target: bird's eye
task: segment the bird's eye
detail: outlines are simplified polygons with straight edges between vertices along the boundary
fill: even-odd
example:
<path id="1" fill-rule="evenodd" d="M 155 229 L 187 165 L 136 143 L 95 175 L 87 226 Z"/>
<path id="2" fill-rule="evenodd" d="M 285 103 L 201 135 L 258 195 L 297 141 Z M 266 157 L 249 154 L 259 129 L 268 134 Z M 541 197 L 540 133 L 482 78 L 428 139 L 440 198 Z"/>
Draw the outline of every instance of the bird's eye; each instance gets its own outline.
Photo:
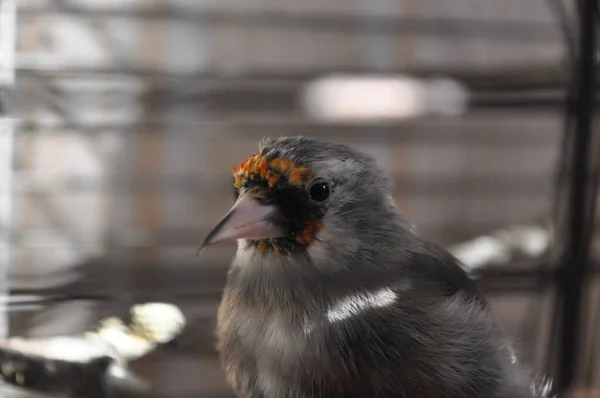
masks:
<path id="1" fill-rule="evenodd" d="M 320 202 L 325 201 L 330 195 L 331 191 L 330 186 L 328 182 L 322 180 L 318 180 L 313 183 L 309 186 L 309 194 L 311 199 Z"/>

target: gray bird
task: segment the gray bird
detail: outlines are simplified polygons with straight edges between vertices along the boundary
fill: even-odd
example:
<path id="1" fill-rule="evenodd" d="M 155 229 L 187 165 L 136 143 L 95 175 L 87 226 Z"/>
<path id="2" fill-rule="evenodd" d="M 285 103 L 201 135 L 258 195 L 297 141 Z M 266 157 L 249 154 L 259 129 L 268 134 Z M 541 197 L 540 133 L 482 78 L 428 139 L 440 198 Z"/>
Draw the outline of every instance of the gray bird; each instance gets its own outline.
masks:
<path id="1" fill-rule="evenodd" d="M 510 342 L 497 325 L 485 300 L 455 258 L 443 249 L 416 236 L 393 202 L 388 180 L 373 159 L 349 147 L 302 137 L 285 137 L 261 141 L 258 152 L 233 169 L 236 203 L 209 234 L 201 248 L 218 242 L 237 240 L 238 248 L 230 269 L 218 317 L 218 349 L 227 378 L 239 398 L 528 398 L 545 396 L 545 391 L 535 387 L 528 369 L 515 358 Z"/>

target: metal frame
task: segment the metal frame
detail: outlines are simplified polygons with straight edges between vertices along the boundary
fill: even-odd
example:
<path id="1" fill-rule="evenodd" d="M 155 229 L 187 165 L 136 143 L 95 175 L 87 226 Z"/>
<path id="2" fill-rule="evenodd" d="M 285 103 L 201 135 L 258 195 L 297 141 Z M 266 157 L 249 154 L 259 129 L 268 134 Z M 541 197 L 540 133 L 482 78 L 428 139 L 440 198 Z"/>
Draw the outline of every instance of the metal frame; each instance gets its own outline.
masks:
<path id="1" fill-rule="evenodd" d="M 24 15 L 55 14 L 67 14 L 90 20 L 107 17 L 113 17 L 158 20 L 172 19 L 197 24 L 213 24 L 246 27 L 254 26 L 276 28 L 303 28 L 330 31 L 353 31 L 360 30 L 380 34 L 398 33 L 456 37 L 470 37 L 475 36 L 497 38 L 504 40 L 518 40 L 525 39 L 539 41 L 550 41 L 556 39 L 558 33 L 553 24 L 541 23 L 509 23 L 498 21 L 487 21 L 452 18 L 431 18 L 358 15 L 298 12 L 264 9 L 239 11 L 202 9 L 192 10 L 182 10 L 172 6 L 162 6 L 149 8 L 135 7 L 95 7 L 91 8 L 72 5 L 63 0 L 54 1 L 52 6 L 26 6 L 19 10 Z"/>
<path id="2" fill-rule="evenodd" d="M 468 84 L 474 94 L 473 107 L 481 109 L 493 109 L 507 107 L 556 108 L 568 101 L 565 137 L 573 139 L 570 156 L 575 162 L 569 166 L 569 178 L 562 182 L 567 184 L 567 210 L 556 223 L 565 227 L 566 237 L 564 250 L 556 263 L 496 268 L 492 267 L 482 270 L 479 281 L 485 290 L 493 293 L 553 287 L 558 287 L 556 309 L 558 316 L 554 339 L 556 355 L 551 362 L 556 391 L 562 394 L 574 385 L 576 368 L 580 354 L 577 342 L 581 333 L 582 309 L 585 301 L 584 288 L 591 276 L 596 277 L 600 269 L 593 259 L 588 258 L 590 237 L 587 233 L 593 214 L 585 210 L 592 186 L 589 165 L 590 159 L 600 154 L 592 152 L 595 135 L 591 130 L 592 116 L 596 106 L 593 102 L 596 68 L 594 61 L 595 42 L 594 29 L 594 0 L 583 0 L 579 14 L 578 60 L 570 73 L 532 65 L 520 70 L 487 74 L 472 70 L 438 71 L 412 71 L 415 75 L 442 74 L 455 77 Z M 208 12 L 184 13 L 164 7 L 148 10 L 126 9 L 80 9 L 57 2 L 58 7 L 44 8 L 26 8 L 18 11 L 24 15 L 47 13 L 66 13 L 91 20 L 112 16 L 153 19 L 174 18 L 196 23 L 217 24 L 234 24 L 238 26 L 307 27 L 342 31 L 367 26 L 377 26 L 376 33 L 399 33 L 467 37 L 475 35 L 518 40 L 524 37 L 534 41 L 555 40 L 555 28 L 544 24 L 528 26 L 471 21 L 456 21 L 386 18 L 362 18 L 265 12 L 249 14 Z M 278 75 L 275 71 L 258 71 L 234 78 L 219 71 L 194 74 L 171 74 L 138 66 L 126 65 L 119 68 L 80 69 L 76 68 L 51 68 L 37 71 L 22 64 L 18 66 L 21 79 L 30 79 L 39 84 L 50 85 L 55 77 L 88 77 L 97 73 L 118 77 L 144 77 L 156 83 L 152 90 L 141 94 L 139 100 L 150 104 L 158 98 L 179 96 L 179 104 L 193 104 L 211 97 L 216 105 L 246 102 L 249 97 L 264 99 L 259 103 L 288 106 L 296 90 L 309 78 L 329 72 L 325 70 L 306 71 L 299 74 Z M 78 299 L 93 300 L 132 299 L 130 292 L 116 290 L 109 293 L 101 293 L 90 289 L 97 282 L 64 289 L 44 291 L 12 290 L 12 294 L 47 294 L 46 302 Z M 222 282 L 216 274 L 205 280 L 206 290 L 194 280 L 181 281 L 176 292 L 162 292 L 165 296 L 218 298 Z M 82 129 L 86 134 L 107 129 L 145 129 L 148 135 L 164 130 L 164 122 L 148 120 L 134 124 L 89 126 L 71 122 L 67 119 L 61 128 Z M 163 231 L 162 238 L 168 240 L 195 239 L 205 231 L 186 231 L 186 237 L 176 231 Z M 397 135 L 399 125 L 376 127 L 382 136 Z M 263 133 L 266 123 L 246 122 L 245 130 Z M 185 86 L 200 82 L 211 82 L 211 90 L 190 90 Z M 571 97 L 563 89 L 564 84 L 570 82 L 569 75 L 574 76 L 576 89 Z M 304 121 L 294 123 L 278 121 L 296 128 L 312 129 L 318 127 Z M 126 264 L 106 264 L 108 275 L 116 275 Z M 18 125 L 20 132 L 41 128 L 39 123 Z M 16 0 L 2 0 L 0 7 L 14 6 Z M 192 188 L 206 186 L 206 181 L 196 181 Z M 174 81 L 180 86 L 177 90 L 165 83 Z M 244 120 L 228 121 L 244 127 Z M 0 67 L 0 71 L 14 69 L 12 65 Z M 138 271 L 142 277 L 148 274 L 147 269 Z M 11 37 L 1 30 L 0 38 Z M 198 125 L 187 126 L 192 132 Z M 186 189 L 190 189 L 189 182 L 184 181 Z M 146 292 L 150 297 L 158 292 Z M 269 123 L 277 128 L 277 121 Z M 217 126 L 216 122 L 202 122 Z M 365 138 L 373 141 L 373 134 Z M 0 29 L 7 29 L 3 22 Z"/>
<path id="3" fill-rule="evenodd" d="M 12 263 L 11 242 L 9 233 L 12 224 L 13 164 L 14 122 L 8 114 L 10 92 L 15 82 L 15 53 L 16 31 L 16 16 L 17 0 L 0 0 L 0 7 L 0 339 L 8 336 L 9 330 L 9 325 L 7 305 L 7 297 L 9 293 L 8 278 L 8 269 Z"/>
<path id="4" fill-rule="evenodd" d="M 558 220 L 560 225 L 566 228 L 566 239 L 558 270 L 556 311 L 558 322 L 554 339 L 558 343 L 556 369 L 553 373 L 556 391 L 561 394 L 567 393 L 577 381 L 578 360 L 582 357 L 580 340 L 583 318 L 582 314 L 586 306 L 585 294 L 591 272 L 589 258 L 591 236 L 590 225 L 595 218 L 596 182 L 592 180 L 593 175 L 590 171 L 590 160 L 600 156 L 594 149 L 595 135 L 592 130 L 594 91 L 590 89 L 595 83 L 596 22 L 597 4 L 596 0 L 582 0 L 579 5 L 577 57 L 573 65 L 573 92 L 568 104 L 566 119 L 565 142 L 572 142 L 567 153 L 573 163 L 567 162 L 568 187 L 564 220 Z"/>

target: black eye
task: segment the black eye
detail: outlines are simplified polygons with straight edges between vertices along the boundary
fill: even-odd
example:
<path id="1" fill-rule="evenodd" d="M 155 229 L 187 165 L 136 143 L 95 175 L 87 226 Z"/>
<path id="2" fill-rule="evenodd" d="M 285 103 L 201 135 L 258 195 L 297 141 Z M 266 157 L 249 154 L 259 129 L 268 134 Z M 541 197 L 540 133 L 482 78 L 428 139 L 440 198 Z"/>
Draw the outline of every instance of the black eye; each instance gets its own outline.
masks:
<path id="1" fill-rule="evenodd" d="M 310 199 L 320 202 L 325 201 L 329 197 L 331 190 L 329 184 L 325 181 L 318 181 L 310 185 L 309 189 Z"/>

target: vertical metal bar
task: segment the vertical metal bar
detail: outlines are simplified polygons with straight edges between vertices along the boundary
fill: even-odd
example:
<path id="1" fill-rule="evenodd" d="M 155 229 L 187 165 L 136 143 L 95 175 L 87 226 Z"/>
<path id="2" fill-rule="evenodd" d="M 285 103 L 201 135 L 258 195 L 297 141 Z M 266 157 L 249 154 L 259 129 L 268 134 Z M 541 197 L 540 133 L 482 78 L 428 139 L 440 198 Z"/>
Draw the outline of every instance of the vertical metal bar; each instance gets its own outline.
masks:
<path id="1" fill-rule="evenodd" d="M 160 130 L 151 132 L 148 128 L 136 130 L 132 157 L 134 162 L 132 166 L 136 173 L 140 173 L 145 176 L 155 177 L 162 174 L 163 162 L 162 156 L 164 140 L 164 131 L 159 127 L 152 127 Z M 152 190 L 148 192 L 141 190 L 133 193 L 132 202 L 132 217 L 136 230 L 141 232 L 145 235 L 155 236 L 162 221 L 162 198 L 159 192 Z M 161 58 L 164 52 L 164 22 L 155 20 L 147 19 L 140 22 L 140 57 L 142 62 L 149 66 L 154 66 L 158 69 L 162 69 Z M 155 266 L 161 255 L 161 248 L 157 242 L 143 242 L 141 247 L 134 250 L 134 262 L 139 263 L 144 263 L 145 267 Z M 155 98 L 142 103 L 142 112 L 141 119 L 145 121 L 154 120 L 162 120 L 163 116 L 162 104 L 159 99 Z M 160 366 L 150 366 L 144 368 L 144 374 L 153 381 L 153 388 L 160 390 L 162 383 L 162 376 Z M 159 82 L 157 77 L 149 76 L 143 78 L 144 88 L 150 92 L 154 90 Z M 156 10 L 160 5 L 160 0 L 151 0 L 146 2 L 149 9 Z M 132 289 L 136 290 L 143 289 L 138 278 L 134 277 Z"/>
<path id="2" fill-rule="evenodd" d="M 5 113 L 6 105 L 3 101 L 7 100 L 0 94 L 0 301 L 0 340 L 9 336 L 9 323 L 7 307 L 7 297 L 9 293 L 8 278 L 8 270 L 12 262 L 12 253 L 10 243 L 10 235 L 12 224 L 12 194 L 14 126 L 13 120 Z M 2 0 L 0 4 L 0 90 L 12 87 L 15 79 L 15 54 L 16 32 L 16 0 Z"/>
<path id="3" fill-rule="evenodd" d="M 574 123 L 567 127 L 566 134 L 574 134 L 569 152 L 573 159 L 568 175 L 569 181 L 567 224 L 568 231 L 565 252 L 559 273 L 558 286 L 559 313 L 558 348 L 558 358 L 555 379 L 555 387 L 561 396 L 566 393 L 574 386 L 580 353 L 579 337 L 582 329 L 583 293 L 589 271 L 588 257 L 590 240 L 586 232 L 589 224 L 594 219 L 594 215 L 588 212 L 588 200 L 591 184 L 589 167 L 592 144 L 592 133 L 591 129 L 594 93 L 592 89 L 595 81 L 595 67 L 594 63 L 595 47 L 595 27 L 594 14 L 596 0 L 582 0 L 579 15 L 578 59 L 574 66 L 573 77 L 575 85 L 575 95 L 568 111 L 573 112 Z"/>
<path id="4" fill-rule="evenodd" d="M 135 170 L 145 175 L 155 176 L 160 173 L 162 166 L 162 158 L 163 132 L 150 133 L 146 130 L 136 131 L 136 148 L 133 156 Z M 161 199 L 153 192 L 148 193 L 144 192 L 140 193 L 136 192 L 134 199 L 134 222 L 136 227 L 141 229 L 145 233 L 155 234 L 160 222 Z M 158 64 L 163 51 L 162 21 L 145 20 L 141 25 L 140 40 L 141 57 L 144 62 Z M 151 263 L 155 263 L 160 256 L 160 248 L 156 246 L 149 247 L 145 243 L 143 248 L 136 250 L 136 260 Z M 141 105 L 144 106 L 142 120 L 160 119 L 162 115 L 162 104 L 155 99 Z M 155 88 L 158 82 L 156 77 L 149 76 L 144 78 L 145 88 L 150 91 Z M 152 9 L 156 9 L 161 3 L 157 0 L 151 0 L 147 5 Z"/>

